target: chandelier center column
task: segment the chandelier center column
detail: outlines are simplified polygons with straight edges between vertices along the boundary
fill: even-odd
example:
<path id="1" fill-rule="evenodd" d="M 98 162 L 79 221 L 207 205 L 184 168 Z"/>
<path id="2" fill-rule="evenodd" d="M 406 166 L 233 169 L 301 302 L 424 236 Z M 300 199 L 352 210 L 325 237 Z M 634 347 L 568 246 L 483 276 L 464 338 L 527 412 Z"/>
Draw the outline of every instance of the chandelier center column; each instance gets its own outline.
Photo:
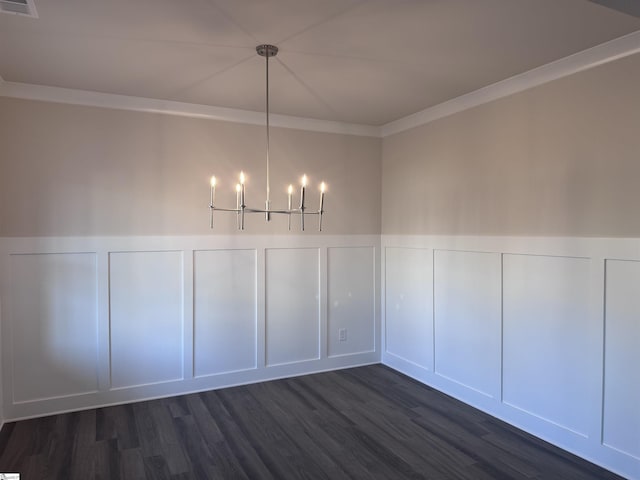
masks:
<path id="1" fill-rule="evenodd" d="M 266 74 L 265 89 L 265 97 L 266 131 L 266 186 L 265 217 L 266 221 L 270 221 L 271 214 L 270 189 L 270 106 L 269 98 L 270 96 L 269 79 L 269 58 L 278 54 L 278 47 L 271 45 L 265 44 L 257 46 L 256 49 L 258 55 L 265 57 L 266 68 L 265 69 Z"/>

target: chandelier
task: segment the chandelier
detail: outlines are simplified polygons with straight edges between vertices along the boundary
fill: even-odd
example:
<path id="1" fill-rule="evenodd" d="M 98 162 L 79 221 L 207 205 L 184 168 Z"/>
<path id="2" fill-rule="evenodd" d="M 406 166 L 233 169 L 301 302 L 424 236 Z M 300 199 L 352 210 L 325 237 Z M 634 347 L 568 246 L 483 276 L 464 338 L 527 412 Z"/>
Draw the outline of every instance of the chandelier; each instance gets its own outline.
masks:
<path id="1" fill-rule="evenodd" d="M 270 143 L 269 102 L 269 58 L 277 55 L 278 48 L 272 45 L 264 44 L 256 47 L 257 54 L 265 58 L 266 70 L 266 200 L 264 209 L 248 207 L 245 203 L 245 177 L 244 172 L 240 171 L 239 182 L 236 186 L 236 208 L 223 208 L 215 205 L 216 187 L 216 177 L 212 176 L 210 182 L 210 201 L 209 205 L 210 215 L 210 228 L 214 227 L 214 212 L 219 211 L 236 213 L 237 219 L 237 226 L 238 230 L 244 230 L 245 214 L 254 213 L 264 213 L 266 222 L 270 221 L 272 214 L 282 214 L 288 216 L 288 229 L 291 230 L 291 215 L 300 215 L 300 227 L 303 232 L 305 228 L 305 215 L 318 215 L 318 230 L 322 231 L 322 225 L 324 197 L 326 186 L 323 181 L 320 186 L 320 203 L 317 211 L 310 211 L 305 204 L 305 192 L 307 185 L 307 178 L 304 174 L 301 179 L 299 204 L 298 208 L 293 208 L 293 185 L 288 185 L 288 209 L 272 209 L 270 199 L 270 176 L 269 147 Z"/>

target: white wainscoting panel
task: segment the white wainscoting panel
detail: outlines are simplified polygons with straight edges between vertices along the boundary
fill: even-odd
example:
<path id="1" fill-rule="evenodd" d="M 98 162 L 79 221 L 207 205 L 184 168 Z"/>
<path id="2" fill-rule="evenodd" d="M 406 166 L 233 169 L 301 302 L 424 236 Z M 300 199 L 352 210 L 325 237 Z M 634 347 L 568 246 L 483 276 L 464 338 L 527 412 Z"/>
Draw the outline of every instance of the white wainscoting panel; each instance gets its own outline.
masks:
<path id="1" fill-rule="evenodd" d="M 433 370 L 433 259 L 431 250 L 411 248 L 385 248 L 385 320 L 386 352 L 429 370 Z"/>
<path id="2" fill-rule="evenodd" d="M 179 251 L 147 251 L 143 252 L 118 252 L 109 254 L 110 286 L 111 363 L 111 388 L 120 388 L 164 382 L 183 378 L 183 253 Z"/>
<path id="3" fill-rule="evenodd" d="M 517 237 L 444 235 L 382 235 L 381 240 L 382 256 L 383 342 L 383 363 L 569 451 L 601 465 L 629 479 L 640 480 L 640 384 L 637 373 L 640 360 L 640 238 Z M 416 361 L 426 336 L 423 319 L 429 316 L 431 290 L 434 294 L 434 328 L 435 370 Z M 403 292 L 412 291 L 415 304 L 408 318 L 403 317 Z M 489 336 L 487 331 L 495 328 L 501 305 L 502 330 Z M 497 380 L 490 374 L 497 369 L 501 375 Z M 502 353 L 501 364 L 496 368 L 496 360 Z M 429 259 L 429 252 L 433 252 L 433 263 Z M 479 352 L 470 358 L 468 352 Z M 479 329 L 480 323 L 490 327 Z"/>
<path id="4" fill-rule="evenodd" d="M 434 254 L 434 303 L 435 339 L 435 372 L 490 397 L 499 398 L 501 390 L 501 287 L 501 254 L 495 253 L 436 250 Z"/>
<path id="5" fill-rule="evenodd" d="M 378 272 L 380 236 L 376 235 L 248 235 L 45 237 L 16 238 L 0 237 L 0 368 L 0 422 L 156 398 L 380 362 L 380 320 L 378 316 L 380 297 Z M 346 325 L 348 350 L 328 356 L 329 287 L 343 309 L 331 313 L 331 321 Z M 332 260 L 331 270 L 334 281 L 329 280 L 329 255 Z"/>
<path id="6" fill-rule="evenodd" d="M 11 345 L 13 357 L 13 398 L 15 402 L 27 402 L 47 398 L 60 397 L 96 391 L 98 387 L 97 374 L 98 351 L 97 340 L 97 276 L 96 255 L 92 253 L 69 253 L 65 254 L 37 254 L 11 255 L 12 303 L 11 332 Z"/>
<path id="7" fill-rule="evenodd" d="M 369 247 L 328 248 L 328 356 L 334 356 L 365 352 L 375 351 L 375 268 L 374 248 Z M 343 340 L 340 340 L 339 332 L 343 329 L 344 333 Z"/>
<path id="8" fill-rule="evenodd" d="M 627 261 L 607 260 L 606 264 L 605 357 L 603 440 L 604 444 L 615 449 L 633 456 L 640 460 L 640 359 L 640 261 Z"/>
<path id="9" fill-rule="evenodd" d="M 316 359 L 320 358 L 320 290 L 319 279 L 320 273 L 319 250 L 315 248 L 278 248 L 266 250 L 266 365 L 270 366 Z"/>
<path id="10" fill-rule="evenodd" d="M 531 255 L 505 255 L 503 261 L 504 284 L 503 289 L 504 354 L 503 363 L 503 402 L 587 437 L 590 423 L 590 397 L 595 365 L 593 358 L 590 334 L 593 330 L 593 318 L 590 314 L 590 259 Z"/>
<path id="11" fill-rule="evenodd" d="M 256 250 L 215 250 L 194 252 L 194 372 L 196 376 L 210 375 L 256 368 L 257 316 L 256 282 L 257 278 Z"/>

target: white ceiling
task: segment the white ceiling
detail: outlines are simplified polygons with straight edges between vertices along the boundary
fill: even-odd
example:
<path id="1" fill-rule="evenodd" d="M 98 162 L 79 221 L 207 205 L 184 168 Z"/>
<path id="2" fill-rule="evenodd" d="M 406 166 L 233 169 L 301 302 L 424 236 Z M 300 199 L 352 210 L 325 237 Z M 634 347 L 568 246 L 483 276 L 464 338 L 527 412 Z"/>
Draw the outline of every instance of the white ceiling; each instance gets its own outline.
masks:
<path id="1" fill-rule="evenodd" d="M 264 111 L 264 58 L 256 56 L 255 45 L 269 42 L 280 47 L 280 54 L 271 63 L 271 112 L 281 114 L 368 125 L 381 125 L 518 74 L 638 30 L 640 19 L 587 0 L 111 0 L 35 0 L 39 19 L 0 14 L 0 77 L 7 81 L 258 111 Z"/>

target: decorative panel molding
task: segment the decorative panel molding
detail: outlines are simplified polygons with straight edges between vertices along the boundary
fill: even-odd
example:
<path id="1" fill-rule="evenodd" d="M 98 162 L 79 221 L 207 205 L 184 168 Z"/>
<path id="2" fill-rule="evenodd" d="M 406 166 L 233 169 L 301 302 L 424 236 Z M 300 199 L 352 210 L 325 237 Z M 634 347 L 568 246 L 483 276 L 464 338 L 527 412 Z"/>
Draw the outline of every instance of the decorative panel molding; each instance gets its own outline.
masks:
<path id="1" fill-rule="evenodd" d="M 443 392 L 630 479 L 640 480 L 640 395 L 635 366 L 640 363 L 638 344 L 640 337 L 640 252 L 636 238 L 521 237 L 435 235 L 382 235 L 381 247 L 385 253 L 382 266 L 383 332 L 386 336 L 386 350 L 381 351 L 383 363 Z M 425 337 L 424 324 L 416 319 L 428 316 L 430 290 L 434 290 L 435 330 L 435 371 L 414 361 L 417 355 L 424 354 L 423 343 L 414 339 Z M 408 321 L 402 318 L 402 294 L 411 289 L 420 304 Z M 499 343 L 490 335 L 475 343 L 475 337 L 487 336 L 500 306 L 496 299 L 502 300 L 502 331 L 498 333 Z M 499 396 L 490 391 L 491 367 L 501 353 Z M 421 258 L 416 252 L 434 252 L 432 264 L 426 254 Z M 501 258 L 502 278 L 496 267 Z M 481 353 L 469 358 L 476 347 Z M 479 328 L 479 321 L 489 328 Z"/>
<path id="2" fill-rule="evenodd" d="M 213 250 L 194 252 L 194 372 L 196 376 L 210 375 L 256 368 L 257 316 L 257 270 L 255 250 Z"/>
<path id="3" fill-rule="evenodd" d="M 590 359 L 591 345 L 589 333 L 592 329 L 592 318 L 589 311 L 590 289 L 590 260 L 580 258 L 521 255 L 504 255 L 504 285 L 503 290 L 504 326 L 503 399 L 506 403 L 587 437 L 589 425 L 589 403 L 584 400 L 589 397 L 594 364 Z"/>
<path id="4" fill-rule="evenodd" d="M 433 370 L 433 287 L 432 281 L 433 259 L 431 250 L 408 248 L 385 248 L 385 336 L 386 352 L 402 358 L 426 369 Z"/>
<path id="5" fill-rule="evenodd" d="M 501 254 L 474 252 L 435 250 L 434 255 L 434 311 L 435 333 L 435 372 L 467 387 L 492 397 L 499 398 L 501 390 L 501 301 Z"/>
<path id="6" fill-rule="evenodd" d="M 124 252 L 110 253 L 109 258 L 110 279 L 111 377 L 112 388 L 121 388 L 182 379 L 183 340 L 183 253 L 176 251 L 144 252 Z"/>
<path id="7" fill-rule="evenodd" d="M 98 351 L 97 340 L 97 276 L 96 255 L 92 253 L 68 253 L 64 254 L 33 254 L 11 255 L 11 346 L 13 369 L 13 398 L 15 402 L 26 402 L 48 398 L 68 396 L 96 391 L 98 387 L 97 372 Z"/>
<path id="8" fill-rule="evenodd" d="M 333 356 L 375 351 L 375 266 L 374 249 L 369 247 L 328 248 L 328 355 Z"/>
<path id="9" fill-rule="evenodd" d="M 604 412 L 603 425 L 603 441 L 605 445 L 630 455 L 640 460 L 640 376 L 637 369 L 640 364 L 640 261 L 626 261 L 608 260 L 606 264 L 605 351 Z"/>
<path id="10" fill-rule="evenodd" d="M 315 248 L 266 249 L 265 261 L 266 272 L 266 365 L 271 366 L 320 358 L 320 327 L 319 250 Z"/>
<path id="11" fill-rule="evenodd" d="M 379 325 L 376 306 L 380 300 L 375 270 L 380 238 L 376 235 L 242 235 L 0 238 L 0 311 L 2 384 L 0 390 L 0 422 L 199 391 L 379 362 Z M 350 313 L 334 313 L 332 320 L 347 322 L 349 350 L 328 357 L 327 331 L 329 298 L 329 253 L 333 260 L 333 298 L 341 299 L 344 291 L 349 299 L 341 303 Z"/>
<path id="12" fill-rule="evenodd" d="M 640 480 L 640 460 L 637 455 L 638 395 L 634 368 L 637 363 L 639 259 L 638 239 L 426 236 L 348 236 L 211 235 L 195 237 L 0 238 L 0 302 L 2 306 L 2 412 L 6 420 L 190 392 L 377 362 L 380 351 L 326 357 L 321 349 L 325 326 L 319 313 L 350 286 L 361 273 L 350 269 L 369 268 L 363 257 L 372 245 L 376 256 L 380 240 L 385 247 L 382 266 L 385 363 L 459 399 L 627 477 Z M 454 296 L 443 294 L 459 287 L 470 290 L 458 268 L 462 264 L 472 278 L 483 278 L 480 272 L 494 264 L 477 252 L 500 252 L 504 259 L 504 399 L 506 404 L 477 391 L 482 375 L 464 380 L 473 367 L 442 362 L 443 334 L 436 324 L 435 350 L 440 374 L 434 372 L 433 297 L 435 275 L 436 315 L 446 299 L 450 313 Z M 205 309 L 221 294 L 223 279 L 215 275 L 221 263 L 246 276 L 252 271 L 249 252 L 255 252 L 255 261 L 256 351 L 253 357 L 247 352 L 222 359 L 201 349 L 217 341 L 197 332 L 231 336 L 219 321 L 210 323 Z M 55 344 L 54 355 L 82 373 L 69 379 L 50 368 L 53 363 L 34 346 Z M 493 289 L 478 279 L 476 299 L 468 294 L 456 296 L 484 308 L 492 304 Z M 233 313 L 240 331 L 249 331 L 248 308 Z M 190 377 L 191 342 L 202 341 L 200 355 L 194 354 L 195 369 L 202 376 Z M 460 338 L 451 339 L 454 345 L 467 341 L 466 318 L 458 318 Z M 247 365 L 255 358 L 257 367 L 222 373 L 209 373 Z M 527 388 L 538 388 L 551 394 L 527 397 Z M 270 341 L 270 366 L 264 369 L 264 349 Z M 112 364 L 114 387 L 105 382 Z M 248 285 L 236 298 L 250 298 Z M 73 336 L 55 337 L 59 331 L 74 331 Z M 133 318 L 144 321 L 143 331 L 138 331 Z M 243 284 L 239 278 L 225 277 L 228 283 Z M 329 322 L 341 317 L 327 310 Z M 605 306 L 605 262 L 607 258 L 625 259 L 607 261 Z M 153 370 L 165 360 L 160 376 Z M 111 306 L 111 330 L 107 322 Z"/>

